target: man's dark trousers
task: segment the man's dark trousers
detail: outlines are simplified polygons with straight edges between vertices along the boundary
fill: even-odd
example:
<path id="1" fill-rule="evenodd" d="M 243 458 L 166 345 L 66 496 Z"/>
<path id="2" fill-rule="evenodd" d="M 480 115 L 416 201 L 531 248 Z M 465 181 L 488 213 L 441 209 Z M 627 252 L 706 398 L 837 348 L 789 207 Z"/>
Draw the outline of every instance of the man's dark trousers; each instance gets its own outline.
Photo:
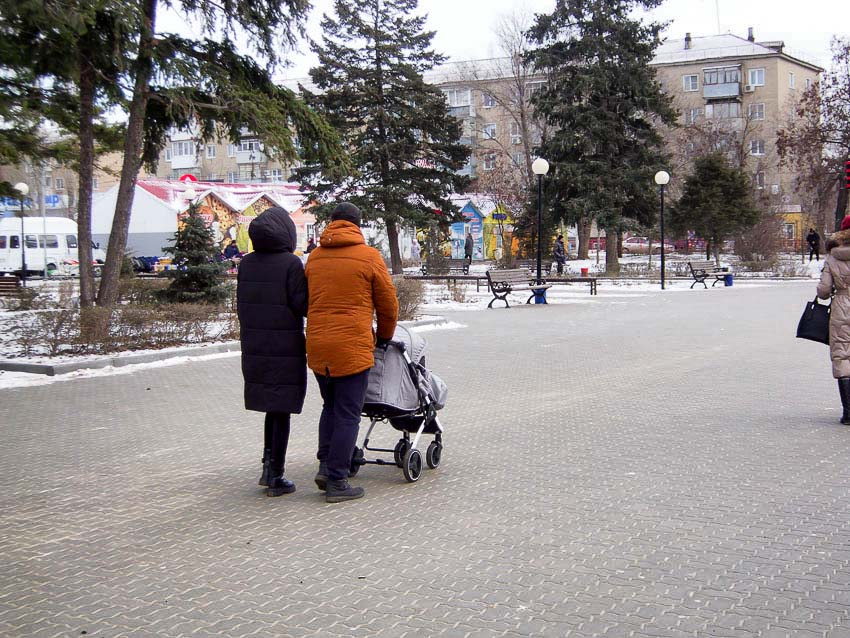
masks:
<path id="1" fill-rule="evenodd" d="M 810 245 L 809 262 L 810 260 L 811 262 L 813 254 L 815 256 L 817 261 L 819 261 L 819 247 L 817 247 Z"/>
<path id="2" fill-rule="evenodd" d="M 342 480 L 348 478 L 350 465 L 359 430 L 359 423 L 368 384 L 369 370 L 343 377 L 332 377 L 315 374 L 323 400 L 323 406 L 319 426 L 319 444 L 317 458 L 327 463 L 327 475 L 329 480 Z"/>

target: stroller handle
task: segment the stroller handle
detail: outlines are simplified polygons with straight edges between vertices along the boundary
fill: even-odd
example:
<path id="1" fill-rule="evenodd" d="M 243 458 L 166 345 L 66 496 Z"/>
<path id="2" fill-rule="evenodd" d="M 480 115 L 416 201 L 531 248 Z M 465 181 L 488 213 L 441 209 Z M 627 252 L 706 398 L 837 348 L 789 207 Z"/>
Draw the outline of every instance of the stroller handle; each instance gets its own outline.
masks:
<path id="1" fill-rule="evenodd" d="M 391 340 L 388 340 L 387 343 L 401 350 L 402 352 L 406 350 L 406 344 L 403 342 Z"/>

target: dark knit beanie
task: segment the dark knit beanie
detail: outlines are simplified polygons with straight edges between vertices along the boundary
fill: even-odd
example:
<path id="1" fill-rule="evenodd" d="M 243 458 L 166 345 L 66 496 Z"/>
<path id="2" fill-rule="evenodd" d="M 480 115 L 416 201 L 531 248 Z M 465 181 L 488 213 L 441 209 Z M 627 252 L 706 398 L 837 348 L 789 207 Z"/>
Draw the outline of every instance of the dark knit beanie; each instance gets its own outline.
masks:
<path id="1" fill-rule="evenodd" d="M 361 219 L 361 212 L 359 208 L 353 204 L 348 202 L 342 202 L 335 207 L 331 214 L 330 221 L 337 221 L 339 220 L 351 222 L 360 227 Z"/>
<path id="2" fill-rule="evenodd" d="M 850 215 L 846 216 L 845 216 L 841 223 L 840 229 L 843 231 L 843 230 L 847 230 L 850 226 Z"/>

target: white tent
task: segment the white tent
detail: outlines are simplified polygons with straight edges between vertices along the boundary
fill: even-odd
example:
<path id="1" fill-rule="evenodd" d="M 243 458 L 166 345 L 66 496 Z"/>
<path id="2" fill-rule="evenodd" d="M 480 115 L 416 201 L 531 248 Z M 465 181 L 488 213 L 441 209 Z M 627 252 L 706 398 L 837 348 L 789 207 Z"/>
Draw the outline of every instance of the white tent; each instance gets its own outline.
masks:
<path id="1" fill-rule="evenodd" d="M 163 246 L 168 245 L 177 230 L 178 211 L 170 205 L 136 184 L 130 221 L 127 248 L 128 253 L 139 256 L 161 255 Z M 111 231 L 118 189 L 117 184 L 94 201 L 92 208 L 92 232 L 94 241 L 100 243 L 102 248 L 106 248 Z"/>

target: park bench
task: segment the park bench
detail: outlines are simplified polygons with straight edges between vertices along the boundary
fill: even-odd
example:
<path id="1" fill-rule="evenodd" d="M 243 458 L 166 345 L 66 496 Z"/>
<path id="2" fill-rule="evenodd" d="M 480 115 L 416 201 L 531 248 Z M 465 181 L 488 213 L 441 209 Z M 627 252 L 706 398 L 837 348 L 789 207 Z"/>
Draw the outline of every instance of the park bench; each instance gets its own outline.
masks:
<path id="1" fill-rule="evenodd" d="M 486 274 L 490 288 L 494 296 L 487 307 L 492 308 L 493 301 L 500 300 L 505 301 L 506 307 L 510 307 L 507 297 L 511 292 L 528 291 L 532 292 L 525 304 L 529 304 L 538 291 L 544 291 L 552 286 L 544 283 L 535 285 L 534 279 L 526 268 L 500 270 L 494 269 L 488 270 Z"/>
<path id="2" fill-rule="evenodd" d="M 422 275 L 468 275 L 470 263 L 468 259 L 448 259 L 444 262 L 432 267 L 425 261 L 420 268 Z"/>
<path id="3" fill-rule="evenodd" d="M 590 287 L 590 295 L 597 295 L 597 278 L 586 276 L 577 277 L 561 276 L 556 275 L 547 277 L 546 283 L 553 285 L 563 283 L 588 283 Z"/>
<path id="4" fill-rule="evenodd" d="M 516 268 L 524 268 L 526 269 L 536 276 L 536 269 L 537 267 L 536 260 L 516 260 Z M 541 274 L 544 276 L 549 276 L 551 270 L 552 262 L 547 260 L 542 260 L 541 265 Z"/>
<path id="5" fill-rule="evenodd" d="M 692 289 L 696 283 L 702 283 L 707 290 L 706 278 L 714 277 L 714 281 L 712 287 L 717 283 L 724 280 L 729 273 L 728 268 L 722 268 L 718 266 L 712 261 L 689 261 L 688 265 L 694 280 L 690 287 Z"/>
<path id="6" fill-rule="evenodd" d="M 16 295 L 21 291 L 21 286 L 19 276 L 13 275 L 11 276 L 0 276 L 0 296 L 5 296 Z"/>

